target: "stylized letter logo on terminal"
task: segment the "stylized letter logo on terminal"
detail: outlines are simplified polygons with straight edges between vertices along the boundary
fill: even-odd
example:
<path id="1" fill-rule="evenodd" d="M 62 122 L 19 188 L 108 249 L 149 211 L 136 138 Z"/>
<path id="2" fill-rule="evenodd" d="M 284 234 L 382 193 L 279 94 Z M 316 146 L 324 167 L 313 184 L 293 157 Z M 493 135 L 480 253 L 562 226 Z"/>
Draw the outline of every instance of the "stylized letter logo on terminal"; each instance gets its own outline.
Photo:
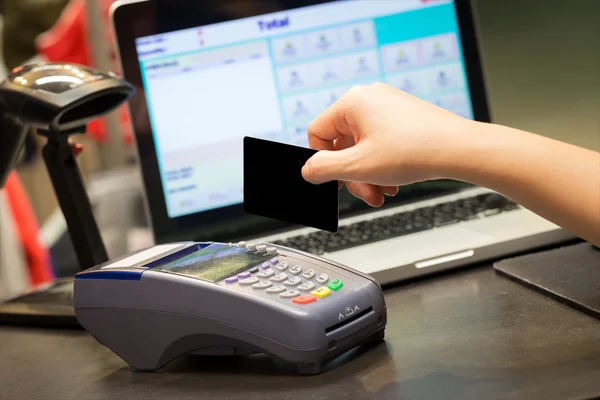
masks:
<path id="1" fill-rule="evenodd" d="M 289 17 L 287 16 L 284 18 L 280 18 L 282 19 L 275 18 L 271 20 L 261 20 L 257 21 L 260 31 L 270 31 L 274 29 L 284 28 L 285 27 L 289 26 Z"/>

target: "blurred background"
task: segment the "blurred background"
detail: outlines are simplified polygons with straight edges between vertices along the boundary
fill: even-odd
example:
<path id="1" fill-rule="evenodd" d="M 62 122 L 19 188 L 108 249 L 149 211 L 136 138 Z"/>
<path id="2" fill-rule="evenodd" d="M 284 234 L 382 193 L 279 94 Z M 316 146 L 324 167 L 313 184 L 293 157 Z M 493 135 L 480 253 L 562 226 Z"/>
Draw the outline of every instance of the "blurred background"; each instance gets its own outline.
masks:
<path id="1" fill-rule="evenodd" d="M 472 0 L 479 32 L 486 80 L 493 122 L 528 130 L 577 145 L 600 151 L 600 22 L 600 0 Z M 113 0 L 0 0 L 0 78 L 4 79 L 9 69 L 36 60 L 71 61 L 120 72 L 115 59 L 107 11 Z M 80 167 L 89 187 L 96 214 L 111 257 L 148 243 L 149 238 L 139 196 L 141 185 L 136 166 L 129 122 L 122 108 L 90 128 L 90 134 L 76 138 L 86 148 L 79 158 Z M 40 248 L 51 247 L 51 271 L 36 278 L 38 283 L 52 275 L 67 275 L 74 272 L 67 266 L 76 263 L 68 242 L 61 244 L 65 227 L 43 161 L 39 156 L 43 142 L 40 138 L 31 136 L 27 144 L 27 155 L 17 168 L 23 194 L 31 205 L 28 209 L 41 229 Z M 5 226 L 0 239 L 0 282 L 12 280 L 13 284 L 0 284 L 0 301 L 22 290 L 33 281 L 10 274 L 5 264 L 18 262 L 27 263 L 29 255 L 22 257 L 11 246 L 7 237 L 9 228 Z M 119 212 L 102 200 L 105 196 L 120 204 Z M 58 270 L 54 267 L 58 264 L 65 266 Z M 8 208 L 0 205 L 0 212 Z"/>

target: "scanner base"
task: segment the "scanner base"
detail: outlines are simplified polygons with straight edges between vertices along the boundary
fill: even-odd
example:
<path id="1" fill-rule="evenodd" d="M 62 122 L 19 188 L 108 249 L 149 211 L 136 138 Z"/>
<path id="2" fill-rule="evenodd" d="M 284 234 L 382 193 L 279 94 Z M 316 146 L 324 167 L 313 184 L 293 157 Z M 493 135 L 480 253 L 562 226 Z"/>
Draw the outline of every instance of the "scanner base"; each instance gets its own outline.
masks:
<path id="1" fill-rule="evenodd" d="M 0 305 L 0 325 L 23 326 L 28 326 L 42 328 L 57 328 L 82 329 L 76 318 L 73 303 L 73 277 L 61 278 L 49 285 L 43 287 L 33 292 L 8 301 Z"/>

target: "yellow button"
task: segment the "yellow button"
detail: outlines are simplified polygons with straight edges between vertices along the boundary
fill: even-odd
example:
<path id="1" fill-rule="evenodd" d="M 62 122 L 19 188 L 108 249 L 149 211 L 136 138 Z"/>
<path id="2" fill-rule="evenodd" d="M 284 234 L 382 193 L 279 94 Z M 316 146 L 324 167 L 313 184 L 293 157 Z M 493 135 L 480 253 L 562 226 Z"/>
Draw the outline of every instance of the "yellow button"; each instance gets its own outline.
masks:
<path id="1" fill-rule="evenodd" d="M 331 293 L 328 287 L 321 287 L 320 288 L 315 290 L 311 292 L 311 296 L 312 295 L 316 297 L 323 298 L 327 296 Z"/>

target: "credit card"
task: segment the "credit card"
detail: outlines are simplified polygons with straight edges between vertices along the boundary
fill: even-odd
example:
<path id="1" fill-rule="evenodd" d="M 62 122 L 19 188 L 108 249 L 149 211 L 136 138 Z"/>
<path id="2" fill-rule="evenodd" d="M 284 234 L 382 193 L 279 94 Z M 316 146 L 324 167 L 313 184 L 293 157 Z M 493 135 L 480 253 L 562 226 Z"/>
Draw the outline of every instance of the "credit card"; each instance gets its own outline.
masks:
<path id="1" fill-rule="evenodd" d="M 244 185 L 244 208 L 247 213 L 290 223 L 337 233 L 339 221 L 339 194 L 337 181 L 328 182 L 316 185 L 303 180 L 301 170 L 307 160 L 317 152 L 316 150 L 253 137 L 244 137 L 243 151 Z"/>

